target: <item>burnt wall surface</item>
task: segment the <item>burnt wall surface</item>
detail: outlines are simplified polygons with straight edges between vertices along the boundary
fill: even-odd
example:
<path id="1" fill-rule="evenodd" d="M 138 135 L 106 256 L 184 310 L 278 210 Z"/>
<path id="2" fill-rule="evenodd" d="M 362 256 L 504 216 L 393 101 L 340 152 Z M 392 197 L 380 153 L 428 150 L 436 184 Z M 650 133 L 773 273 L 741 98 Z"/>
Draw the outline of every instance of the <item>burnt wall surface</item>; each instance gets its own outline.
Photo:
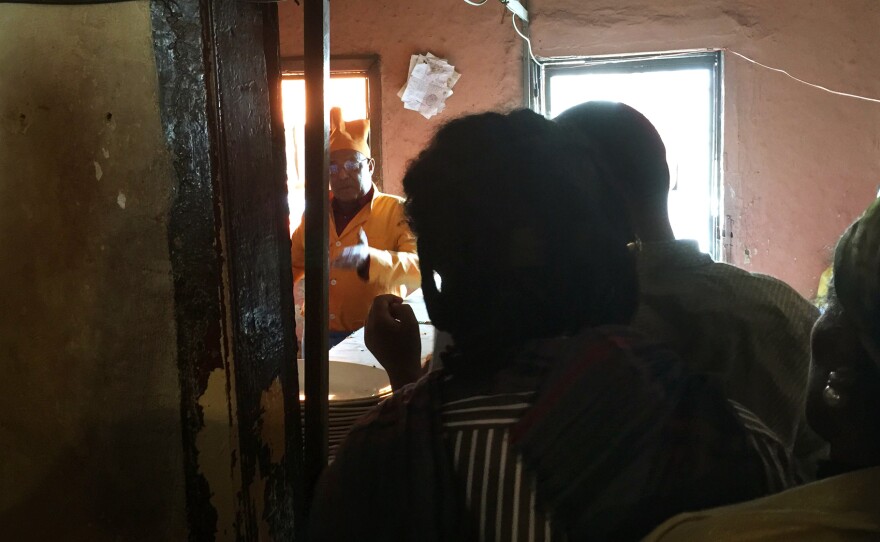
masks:
<path id="1" fill-rule="evenodd" d="M 175 186 L 169 217 L 169 236 L 177 329 L 187 506 L 191 540 L 287 540 L 293 537 L 296 483 L 301 455 L 289 248 L 278 64 L 277 12 L 274 5 L 223 0 L 153 1 L 154 42 L 159 73 L 162 120 L 173 163 Z"/>
<path id="2" fill-rule="evenodd" d="M 0 522 L 5 540 L 177 540 L 187 537 L 172 283 L 168 249 L 167 214 L 171 190 L 170 163 L 162 137 L 148 2 L 143 1 L 99 6 L 33 6 L 0 4 L 0 308 Z"/>

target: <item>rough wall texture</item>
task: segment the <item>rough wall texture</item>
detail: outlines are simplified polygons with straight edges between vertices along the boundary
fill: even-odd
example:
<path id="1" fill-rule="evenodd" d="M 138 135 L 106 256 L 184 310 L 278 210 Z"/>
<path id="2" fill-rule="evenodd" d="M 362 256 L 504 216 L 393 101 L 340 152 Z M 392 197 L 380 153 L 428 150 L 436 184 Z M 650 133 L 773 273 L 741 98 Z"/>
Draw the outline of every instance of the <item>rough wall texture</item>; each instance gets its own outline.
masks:
<path id="1" fill-rule="evenodd" d="M 734 221 L 733 263 L 746 269 L 778 276 L 807 296 L 814 295 L 819 273 L 829 264 L 830 250 L 843 230 L 871 202 L 880 184 L 880 105 L 834 96 L 798 83 L 728 54 L 725 69 L 724 157 L 725 211 Z M 729 48 L 769 65 L 783 68 L 805 80 L 854 93 L 880 98 L 880 3 L 873 0 L 705 0 L 531 0 L 532 34 L 536 55 L 549 56 L 614 54 L 700 48 Z"/>
<path id="2" fill-rule="evenodd" d="M 164 150 L 156 94 L 157 84 L 147 2 L 81 7 L 0 5 L 0 305 L 0 524 L 8 540 L 180 540 L 186 537 L 178 382 L 166 219 L 170 187 L 169 162 Z"/>
<path id="3" fill-rule="evenodd" d="M 383 150 L 385 157 L 383 176 L 385 191 L 401 194 L 401 183 L 407 161 L 413 158 L 443 122 L 468 113 L 520 107 L 522 103 L 521 46 L 501 5 L 493 1 L 481 7 L 470 6 L 459 0 L 412 1 L 408 0 L 348 0 L 344 2 L 331 2 L 330 55 L 379 54 L 381 63 Z M 406 110 L 396 94 L 406 81 L 410 55 L 426 52 L 448 59 L 462 75 L 447 103 L 447 110 L 431 119 L 426 119 L 416 112 Z M 301 56 L 303 51 L 302 8 L 292 1 L 280 4 L 282 57 Z"/>
<path id="4" fill-rule="evenodd" d="M 833 96 L 727 55 L 725 71 L 724 157 L 725 211 L 734 221 L 733 263 L 752 271 L 769 273 L 786 280 L 804 295 L 813 296 L 818 278 L 841 231 L 867 206 L 880 184 L 880 105 Z M 529 0 L 535 53 L 542 56 L 591 55 L 728 47 L 770 65 L 782 67 L 807 80 L 861 94 L 880 97 L 880 7 L 876 0 L 705 0 Z M 477 8 L 458 0 L 415 2 L 400 0 L 351 0 L 331 5 L 331 53 L 336 55 L 376 53 L 381 55 L 386 189 L 398 194 L 406 162 L 416 154 L 441 122 L 458 115 L 495 108 L 512 108 L 522 103 L 520 45 L 496 1 Z M 405 81 L 409 55 L 427 51 L 449 58 L 463 74 L 445 113 L 428 121 L 404 108 L 395 94 Z M 282 55 L 302 55 L 302 8 L 291 1 L 281 5 Z"/>

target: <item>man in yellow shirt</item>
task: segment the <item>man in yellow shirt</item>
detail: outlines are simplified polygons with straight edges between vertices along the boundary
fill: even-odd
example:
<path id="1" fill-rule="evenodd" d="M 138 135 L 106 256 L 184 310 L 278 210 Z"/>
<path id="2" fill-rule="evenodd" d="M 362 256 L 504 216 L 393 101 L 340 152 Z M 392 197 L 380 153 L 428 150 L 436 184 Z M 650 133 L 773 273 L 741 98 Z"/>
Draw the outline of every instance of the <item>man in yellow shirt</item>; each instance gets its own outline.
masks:
<path id="1" fill-rule="evenodd" d="M 330 347 L 334 346 L 352 332 L 363 327 L 372 301 L 377 295 L 389 293 L 403 297 L 419 287 L 421 282 L 415 239 L 405 218 L 402 198 L 380 192 L 372 181 L 375 165 L 367 141 L 369 134 L 369 120 L 343 121 L 340 108 L 333 108 L 330 113 L 330 179 L 329 256 L 331 266 L 329 277 L 329 311 Z M 291 236 L 291 253 L 294 283 L 303 277 L 305 269 L 304 224 L 300 223 Z"/>

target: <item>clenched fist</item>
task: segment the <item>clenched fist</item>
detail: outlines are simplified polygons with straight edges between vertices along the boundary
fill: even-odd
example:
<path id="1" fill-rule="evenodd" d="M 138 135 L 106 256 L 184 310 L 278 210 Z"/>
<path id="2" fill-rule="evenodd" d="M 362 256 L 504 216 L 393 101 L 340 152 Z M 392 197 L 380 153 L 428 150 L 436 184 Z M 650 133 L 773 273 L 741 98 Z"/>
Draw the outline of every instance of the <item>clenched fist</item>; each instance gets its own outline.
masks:
<path id="1" fill-rule="evenodd" d="M 421 341 L 418 323 L 411 306 L 403 304 L 401 297 L 390 294 L 376 296 L 372 304 L 365 327 L 365 345 L 388 373 L 391 385 L 394 390 L 419 379 L 421 375 Z"/>

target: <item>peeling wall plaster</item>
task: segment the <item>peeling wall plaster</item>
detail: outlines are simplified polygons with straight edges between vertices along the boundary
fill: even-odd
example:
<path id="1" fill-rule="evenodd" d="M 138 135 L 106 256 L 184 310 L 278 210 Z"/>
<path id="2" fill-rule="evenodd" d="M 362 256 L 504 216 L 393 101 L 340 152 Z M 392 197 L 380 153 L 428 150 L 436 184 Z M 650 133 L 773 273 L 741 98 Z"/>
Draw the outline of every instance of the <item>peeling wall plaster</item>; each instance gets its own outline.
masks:
<path id="1" fill-rule="evenodd" d="M 234 389 L 234 377 L 224 369 L 216 369 L 210 373 L 206 390 L 199 400 L 199 405 L 202 409 L 204 425 L 199 431 L 196 438 L 196 445 L 199 452 L 199 463 L 200 471 L 207 481 L 211 489 L 211 504 L 217 514 L 215 541 L 235 540 L 236 534 L 235 522 L 238 506 L 236 495 L 241 485 L 240 469 L 233 459 L 239 455 L 238 442 L 238 427 L 232 414 L 237 409 L 229 402 L 234 400 L 234 394 L 228 394 L 228 390 Z"/>
<path id="2" fill-rule="evenodd" d="M 262 424 L 260 430 L 262 440 L 269 449 L 270 463 L 280 463 L 285 453 L 283 407 L 283 392 L 280 379 L 276 377 L 268 389 L 263 391 L 261 396 Z"/>

